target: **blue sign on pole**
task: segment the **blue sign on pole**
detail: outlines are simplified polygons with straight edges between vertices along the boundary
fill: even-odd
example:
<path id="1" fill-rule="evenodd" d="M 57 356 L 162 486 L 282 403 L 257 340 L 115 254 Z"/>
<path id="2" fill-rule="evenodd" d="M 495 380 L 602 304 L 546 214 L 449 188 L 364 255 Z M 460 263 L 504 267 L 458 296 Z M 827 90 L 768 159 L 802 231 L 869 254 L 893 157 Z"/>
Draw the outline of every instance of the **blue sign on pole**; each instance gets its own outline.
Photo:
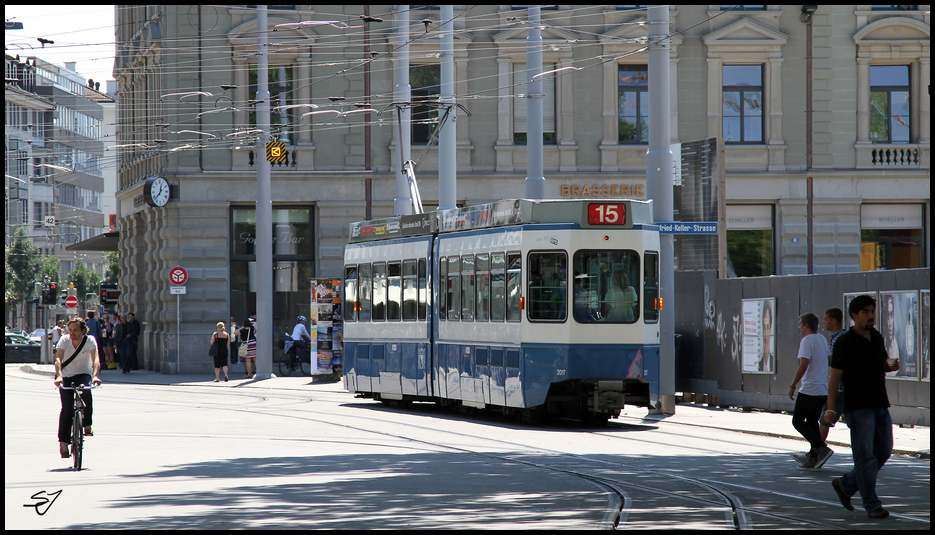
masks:
<path id="1" fill-rule="evenodd" d="M 718 222 L 658 222 L 654 224 L 657 225 L 661 234 L 679 234 L 716 235 L 718 232 Z"/>

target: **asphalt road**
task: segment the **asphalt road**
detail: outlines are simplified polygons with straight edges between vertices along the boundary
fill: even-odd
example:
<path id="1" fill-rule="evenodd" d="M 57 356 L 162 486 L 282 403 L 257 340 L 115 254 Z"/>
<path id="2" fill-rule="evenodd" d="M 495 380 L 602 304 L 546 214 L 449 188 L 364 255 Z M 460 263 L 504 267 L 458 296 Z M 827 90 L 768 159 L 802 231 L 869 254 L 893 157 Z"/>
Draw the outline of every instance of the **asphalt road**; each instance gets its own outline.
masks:
<path id="1" fill-rule="evenodd" d="M 841 448 L 821 473 L 798 471 L 788 453 L 804 449 L 801 441 L 714 429 L 701 429 L 667 423 L 615 422 L 605 429 L 568 422 L 535 429 L 498 417 L 455 415 L 424 403 L 402 410 L 355 398 L 338 387 L 294 389 L 240 388 L 233 386 L 107 384 L 95 393 L 95 436 L 87 439 L 84 471 L 72 472 L 70 460 L 59 458 L 55 435 L 60 400 L 48 377 L 26 374 L 7 366 L 5 380 L 5 528 L 10 529 L 228 529 L 232 528 L 359 529 L 564 529 L 630 528 L 763 528 L 930 529 L 930 461 L 893 457 L 882 472 L 877 489 L 893 516 L 886 520 L 869 520 L 861 509 L 849 514 L 837 502 L 829 482 L 850 467 L 850 452 Z"/>

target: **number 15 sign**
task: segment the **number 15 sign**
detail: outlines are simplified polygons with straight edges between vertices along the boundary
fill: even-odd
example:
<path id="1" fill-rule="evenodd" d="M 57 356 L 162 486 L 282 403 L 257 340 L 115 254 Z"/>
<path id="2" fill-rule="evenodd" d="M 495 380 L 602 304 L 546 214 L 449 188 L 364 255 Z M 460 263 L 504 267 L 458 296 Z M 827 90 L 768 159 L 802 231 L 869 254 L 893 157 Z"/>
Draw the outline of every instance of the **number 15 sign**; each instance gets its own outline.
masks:
<path id="1" fill-rule="evenodd" d="M 170 282 L 175 285 L 183 285 L 187 281 L 188 275 L 186 270 L 180 266 L 176 266 L 170 270 L 169 274 Z"/>

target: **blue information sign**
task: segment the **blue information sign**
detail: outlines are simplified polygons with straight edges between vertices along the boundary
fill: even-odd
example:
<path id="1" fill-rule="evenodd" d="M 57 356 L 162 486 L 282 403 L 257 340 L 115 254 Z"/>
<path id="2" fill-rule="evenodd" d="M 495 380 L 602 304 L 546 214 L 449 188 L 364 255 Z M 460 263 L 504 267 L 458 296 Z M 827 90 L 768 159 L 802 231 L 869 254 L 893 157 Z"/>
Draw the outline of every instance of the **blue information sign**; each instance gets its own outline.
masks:
<path id="1" fill-rule="evenodd" d="M 657 225 L 661 234 L 718 234 L 718 222 L 658 222 L 654 224 Z"/>

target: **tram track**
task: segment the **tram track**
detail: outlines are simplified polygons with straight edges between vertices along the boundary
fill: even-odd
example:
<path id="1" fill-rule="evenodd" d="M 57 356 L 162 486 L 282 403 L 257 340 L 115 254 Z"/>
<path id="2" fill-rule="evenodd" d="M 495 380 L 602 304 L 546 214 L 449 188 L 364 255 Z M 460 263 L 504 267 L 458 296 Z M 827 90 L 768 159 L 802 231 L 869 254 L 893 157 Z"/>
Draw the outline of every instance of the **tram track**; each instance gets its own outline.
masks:
<path id="1" fill-rule="evenodd" d="M 435 451 L 439 448 L 507 463 L 519 464 L 584 480 L 601 489 L 607 498 L 608 506 L 600 523 L 601 527 L 611 529 L 650 527 L 647 518 L 653 514 L 652 508 L 638 508 L 652 496 L 661 503 L 682 504 L 686 515 L 695 518 L 701 512 L 722 517 L 718 522 L 705 526 L 735 529 L 750 529 L 756 526 L 754 518 L 767 518 L 773 521 L 819 529 L 840 529 L 845 526 L 770 511 L 760 507 L 745 505 L 740 497 L 728 489 L 735 488 L 839 507 L 835 503 L 812 499 L 806 496 L 777 493 L 769 489 L 708 478 L 692 477 L 657 468 L 644 467 L 631 463 L 612 461 L 535 446 L 520 442 L 478 436 L 460 431 L 447 430 L 408 422 L 391 422 L 403 428 L 398 430 L 374 430 L 375 424 L 387 424 L 386 418 L 363 414 L 341 414 L 342 418 L 350 419 L 353 423 L 338 423 L 326 412 L 309 407 L 309 402 L 322 401 L 340 404 L 347 399 L 345 394 L 322 392 L 313 393 L 281 391 L 269 394 L 229 389 L 215 391 L 201 387 L 176 386 L 173 391 L 205 395 L 225 395 L 226 402 L 166 400 L 146 400 L 150 405 L 169 406 L 204 406 L 226 411 L 303 421 L 311 424 L 337 426 L 364 433 L 410 442 L 417 451 Z M 703 492 L 698 494 L 633 480 L 646 477 L 688 484 Z M 252 404 L 231 407 L 229 401 L 231 396 L 255 398 Z M 455 440 L 427 440 L 419 437 L 427 432 L 438 433 Z M 134 385 L 137 390 L 164 390 L 164 386 Z M 928 520 L 900 515 L 907 519 L 928 523 Z M 131 396 L 119 396 L 123 401 L 140 400 Z M 668 522 L 677 525 L 674 514 L 669 514 Z M 639 501 L 631 497 L 633 491 L 640 491 Z M 469 439 L 479 443 L 467 446 L 461 444 Z M 620 469 L 631 472 L 630 477 L 619 474 Z M 386 445 L 377 440 L 368 443 L 377 446 Z M 510 452 L 482 451 L 500 448 Z M 270 439 L 291 440 L 270 435 Z M 298 440 L 319 441 L 315 439 L 294 438 Z M 264 438 L 253 434 L 250 439 Z M 402 447 L 397 443 L 391 447 Z"/>

